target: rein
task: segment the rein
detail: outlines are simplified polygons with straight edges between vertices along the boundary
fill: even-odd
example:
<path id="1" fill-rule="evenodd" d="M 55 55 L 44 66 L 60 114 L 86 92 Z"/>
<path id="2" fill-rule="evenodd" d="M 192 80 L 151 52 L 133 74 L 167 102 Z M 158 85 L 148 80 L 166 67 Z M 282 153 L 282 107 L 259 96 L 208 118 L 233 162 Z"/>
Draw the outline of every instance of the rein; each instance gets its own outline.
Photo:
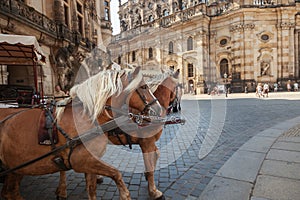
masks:
<path id="1" fill-rule="evenodd" d="M 47 157 L 57 153 L 67 148 L 74 148 L 79 145 L 86 141 L 88 141 L 98 136 L 99 136 L 99 132 L 102 131 L 102 133 L 104 133 L 114 129 L 121 125 L 122 125 L 127 122 L 128 122 L 128 118 L 124 116 L 122 116 L 115 119 L 105 123 L 90 130 L 67 141 L 67 143 L 61 146 L 57 147 L 53 149 L 49 152 L 32 160 L 26 162 L 20 165 L 10 169 L 4 171 L 0 173 L 0 177 L 17 170 L 27 166 Z"/>
<path id="2" fill-rule="evenodd" d="M 40 107 L 40 105 L 35 105 L 37 106 L 33 106 L 29 108 L 16 112 L 9 115 L 0 121 L 0 124 L 3 123 L 8 120 L 17 115 L 26 111 L 31 110 L 31 109 Z"/>
<path id="3" fill-rule="evenodd" d="M 145 105 L 145 106 L 142 112 L 140 113 L 145 113 L 152 105 L 158 101 L 157 97 L 156 99 L 155 97 L 151 102 L 147 102 L 145 98 L 141 94 L 137 89 L 136 91 L 140 98 L 143 102 Z"/>

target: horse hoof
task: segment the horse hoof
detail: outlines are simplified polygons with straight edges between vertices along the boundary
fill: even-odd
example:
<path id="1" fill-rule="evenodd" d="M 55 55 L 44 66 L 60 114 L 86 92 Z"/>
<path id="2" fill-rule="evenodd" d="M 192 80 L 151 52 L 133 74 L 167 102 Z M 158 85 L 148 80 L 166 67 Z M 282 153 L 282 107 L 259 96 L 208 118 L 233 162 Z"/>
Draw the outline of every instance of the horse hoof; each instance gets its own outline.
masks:
<path id="1" fill-rule="evenodd" d="M 163 195 L 159 197 L 154 200 L 165 200 L 165 196 Z"/>
<path id="2" fill-rule="evenodd" d="M 103 178 L 104 180 L 103 176 L 97 176 L 97 184 L 102 184 L 103 182 Z"/>
<path id="3" fill-rule="evenodd" d="M 57 196 L 57 200 L 67 200 L 67 198 L 63 197 L 61 197 Z"/>

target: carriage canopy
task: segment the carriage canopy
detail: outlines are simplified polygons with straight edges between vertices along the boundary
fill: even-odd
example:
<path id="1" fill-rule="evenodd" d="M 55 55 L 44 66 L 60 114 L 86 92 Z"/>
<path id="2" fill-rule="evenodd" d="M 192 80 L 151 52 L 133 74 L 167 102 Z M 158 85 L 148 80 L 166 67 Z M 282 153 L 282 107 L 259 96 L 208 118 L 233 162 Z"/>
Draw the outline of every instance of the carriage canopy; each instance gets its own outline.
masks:
<path id="1" fill-rule="evenodd" d="M 43 94 L 43 86 L 38 87 L 38 74 L 37 66 L 41 67 L 45 62 L 45 57 L 43 52 L 37 40 L 34 36 L 18 35 L 4 34 L 0 34 L 0 65 L 4 65 L 11 66 L 13 65 L 22 67 L 23 66 L 32 66 L 33 70 L 35 91 Z M 1 69 L 1 76 L 3 76 L 3 73 Z M 41 82 L 42 84 L 42 79 Z"/>

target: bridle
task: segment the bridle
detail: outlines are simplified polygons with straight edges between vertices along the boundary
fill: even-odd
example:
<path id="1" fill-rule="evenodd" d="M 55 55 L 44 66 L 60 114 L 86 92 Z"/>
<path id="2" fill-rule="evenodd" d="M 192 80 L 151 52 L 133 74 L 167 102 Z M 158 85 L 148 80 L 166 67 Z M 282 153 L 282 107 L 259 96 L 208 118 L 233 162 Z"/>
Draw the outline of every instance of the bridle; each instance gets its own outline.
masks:
<path id="1" fill-rule="evenodd" d="M 136 91 L 138 95 L 143 102 L 145 107 L 144 108 L 139 114 L 143 114 L 154 115 L 157 113 L 153 113 L 149 112 L 152 105 L 156 103 L 159 100 L 156 98 L 155 97 L 152 101 L 148 102 L 147 101 L 145 97 L 145 96 L 140 93 L 139 88 L 137 89 L 136 90 Z M 149 89 L 149 87 L 145 84 L 140 87 L 140 88 L 145 89 Z"/>
<path id="2" fill-rule="evenodd" d="M 146 89 L 150 90 L 147 84 L 144 83 L 144 81 L 141 81 L 140 86 L 134 90 L 142 101 L 144 105 L 144 107 L 142 111 L 139 109 L 129 107 L 129 103 L 128 105 L 124 104 L 121 108 L 114 107 L 110 105 L 105 105 L 105 112 L 108 118 L 112 120 L 117 117 L 121 115 L 126 116 L 126 115 L 133 121 L 139 125 L 141 125 L 143 122 L 145 120 L 149 122 L 151 117 L 157 119 L 160 117 L 158 113 L 151 109 L 151 106 L 158 102 L 158 100 L 153 94 L 153 98 L 154 99 L 149 102 L 148 101 L 145 96 L 145 95 L 142 94 L 141 89 L 146 90 Z M 129 84 L 133 79 L 133 77 L 131 73 L 127 74 L 127 76 Z M 131 95 L 128 93 L 124 95 L 126 95 L 126 102 L 130 102 L 129 101 L 128 97 Z M 117 116 L 112 115 L 107 111 L 109 111 L 113 112 L 117 114 Z M 132 110 L 138 110 L 137 114 L 133 113 Z"/>

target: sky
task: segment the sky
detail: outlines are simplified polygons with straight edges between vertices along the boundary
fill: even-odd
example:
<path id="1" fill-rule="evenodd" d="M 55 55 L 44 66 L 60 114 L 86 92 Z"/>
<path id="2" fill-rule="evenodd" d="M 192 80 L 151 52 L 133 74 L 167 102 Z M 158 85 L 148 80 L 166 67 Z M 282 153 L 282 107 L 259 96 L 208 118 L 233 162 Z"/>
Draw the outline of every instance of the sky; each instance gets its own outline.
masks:
<path id="1" fill-rule="evenodd" d="M 118 12 L 119 8 L 119 0 L 111 0 L 110 9 L 111 7 L 111 19 L 113 30 L 113 35 L 115 35 L 119 33 L 120 33 L 120 25 L 119 16 L 117 12 Z M 127 0 L 121 0 L 122 5 L 123 3 L 127 2 Z"/>

